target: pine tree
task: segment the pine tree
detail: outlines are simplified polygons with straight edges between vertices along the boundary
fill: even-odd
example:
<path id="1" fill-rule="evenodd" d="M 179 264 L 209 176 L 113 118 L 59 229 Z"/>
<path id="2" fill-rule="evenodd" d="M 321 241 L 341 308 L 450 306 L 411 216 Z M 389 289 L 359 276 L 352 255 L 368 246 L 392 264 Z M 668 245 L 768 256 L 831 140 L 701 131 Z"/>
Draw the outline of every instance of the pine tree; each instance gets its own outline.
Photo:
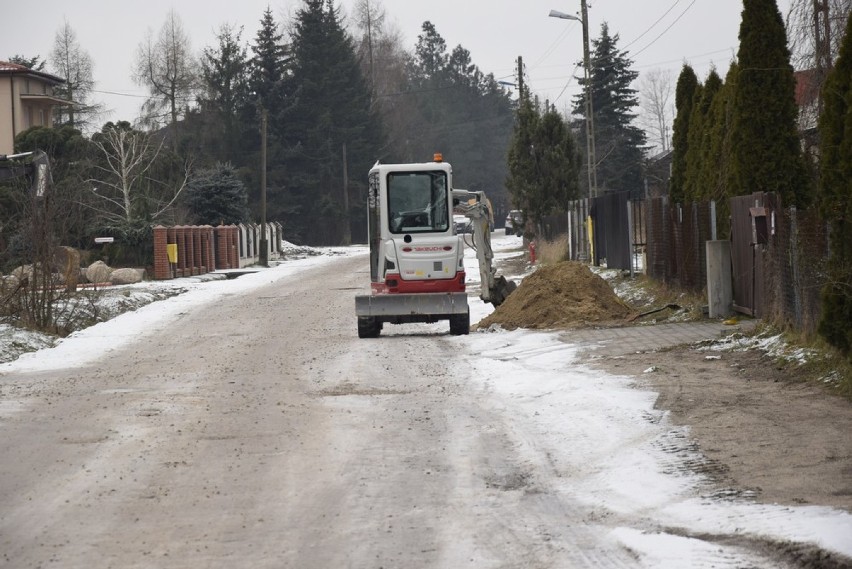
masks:
<path id="1" fill-rule="evenodd" d="M 204 48 L 202 59 L 202 93 L 198 99 L 205 118 L 206 127 L 205 141 L 210 155 L 219 161 L 234 161 L 241 153 L 243 141 L 241 135 L 246 126 L 241 114 L 249 103 L 247 56 L 246 48 L 241 44 L 241 31 L 224 24 L 217 34 L 218 46 Z"/>
<path id="2" fill-rule="evenodd" d="M 797 130 L 798 112 L 794 98 L 795 83 L 783 20 L 774 0 L 745 0 L 739 34 L 740 44 L 737 58 L 739 67 L 732 128 L 733 165 L 738 186 L 737 194 L 741 195 L 759 191 L 777 192 L 786 206 L 804 207 L 812 198 Z"/>
<path id="3" fill-rule="evenodd" d="M 508 164 L 509 172 L 506 184 L 511 194 L 513 204 L 524 211 L 524 215 L 536 225 L 540 224 L 544 217 L 554 212 L 564 210 L 568 201 L 579 197 L 580 154 L 573 133 L 560 114 L 552 107 L 542 110 L 538 99 L 530 99 L 529 93 L 522 89 L 513 137 L 508 151 Z"/>
<path id="4" fill-rule="evenodd" d="M 824 85 L 822 93 L 823 110 L 819 122 L 821 157 L 819 203 L 822 214 L 830 224 L 831 256 L 828 269 L 829 281 L 823 292 L 822 318 L 819 327 L 819 333 L 852 359 L 852 31 L 852 14 L 847 21 L 846 34 L 838 58 Z"/>
<path id="5" fill-rule="evenodd" d="M 690 122 L 696 92 L 699 86 L 698 78 L 690 65 L 684 64 L 678 79 L 676 89 L 676 115 L 673 126 L 672 159 L 672 165 L 669 192 L 670 199 L 674 203 L 683 203 L 685 196 L 685 192 L 687 169 L 687 156 L 689 148 L 689 138 Z"/>
<path id="6" fill-rule="evenodd" d="M 344 187 L 351 189 L 363 186 L 364 175 L 377 157 L 382 138 L 381 122 L 371 109 L 369 87 L 362 74 L 352 40 L 341 24 L 338 13 L 331 0 L 304 0 L 302 8 L 297 12 L 293 39 L 292 105 L 270 118 L 271 132 L 284 142 L 285 148 L 287 194 L 279 194 L 275 202 L 279 210 L 289 214 L 290 226 L 306 241 L 323 244 L 338 244 L 347 240 L 353 221 L 357 225 L 363 218 L 363 204 L 358 200 L 351 200 Z M 344 154 L 348 179 L 344 182 Z"/>
<path id="7" fill-rule="evenodd" d="M 249 83 L 255 104 L 270 110 L 276 110 L 281 103 L 282 91 L 282 82 L 287 74 L 287 67 L 289 50 L 268 6 L 261 19 L 260 26 L 251 49 L 253 56 L 250 61 L 250 74 Z"/>
<path id="8" fill-rule="evenodd" d="M 627 53 L 618 49 L 619 35 L 610 36 L 608 26 L 605 22 L 601 27 L 601 36 L 593 41 L 591 80 L 592 101 L 593 105 L 596 167 L 598 191 L 607 190 L 641 192 L 643 187 L 642 171 L 643 149 L 645 142 L 645 133 L 633 124 L 637 115 L 634 111 L 639 105 L 637 91 L 630 87 L 639 74 L 630 68 L 633 62 L 627 57 Z M 581 115 L 585 114 L 585 90 L 575 98 L 574 114 Z M 581 78 L 580 83 L 585 86 L 586 80 Z"/>
<path id="9" fill-rule="evenodd" d="M 232 164 L 217 162 L 212 168 L 199 171 L 188 184 L 187 191 L 187 205 L 196 223 L 213 225 L 226 224 L 237 224 L 246 220 L 247 214 L 247 192 L 245 187 Z"/>

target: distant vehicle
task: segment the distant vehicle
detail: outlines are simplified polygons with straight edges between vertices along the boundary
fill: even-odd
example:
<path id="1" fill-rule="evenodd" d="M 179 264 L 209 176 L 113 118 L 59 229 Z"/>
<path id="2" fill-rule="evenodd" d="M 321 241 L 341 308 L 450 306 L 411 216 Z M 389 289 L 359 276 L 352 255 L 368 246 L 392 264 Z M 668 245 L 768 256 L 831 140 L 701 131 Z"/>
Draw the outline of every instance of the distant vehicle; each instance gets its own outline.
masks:
<path id="1" fill-rule="evenodd" d="M 469 219 L 464 215 L 455 214 L 457 215 L 453 215 L 453 222 L 456 234 L 471 233 L 473 232 L 472 224 L 470 219 Z"/>
<path id="2" fill-rule="evenodd" d="M 514 234 L 518 236 L 523 236 L 523 214 L 522 210 L 511 210 L 507 215 L 505 222 L 505 229 L 506 235 Z"/>

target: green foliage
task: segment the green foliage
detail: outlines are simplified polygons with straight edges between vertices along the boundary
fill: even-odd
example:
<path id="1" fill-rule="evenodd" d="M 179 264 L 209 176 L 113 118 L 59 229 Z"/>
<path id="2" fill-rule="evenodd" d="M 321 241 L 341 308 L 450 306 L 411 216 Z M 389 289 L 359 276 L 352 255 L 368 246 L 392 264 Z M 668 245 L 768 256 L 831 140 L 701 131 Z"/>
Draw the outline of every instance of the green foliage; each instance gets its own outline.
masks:
<path id="1" fill-rule="evenodd" d="M 201 59 L 202 73 L 202 91 L 199 100 L 204 131 L 203 139 L 211 158 L 218 160 L 233 160 L 241 147 L 242 133 L 246 127 L 241 115 L 249 103 L 249 88 L 248 59 L 246 49 L 242 44 L 241 32 L 226 25 L 221 27 L 217 36 L 218 46 L 205 48 Z"/>
<path id="2" fill-rule="evenodd" d="M 537 226 L 545 216 L 564 209 L 568 201 L 578 198 L 580 193 L 578 178 L 580 169 L 580 155 L 572 132 L 559 113 L 552 108 L 542 110 L 537 101 L 530 100 L 528 94 L 524 93 L 518 111 L 516 125 L 508 155 L 509 171 L 507 185 L 512 195 L 512 201 Z"/>
<path id="3" fill-rule="evenodd" d="M 293 38 L 292 76 L 288 79 L 291 102 L 282 108 L 270 110 L 270 132 L 283 146 L 272 156 L 276 163 L 270 171 L 270 209 L 273 217 L 283 217 L 297 238 L 314 243 L 337 244 L 349 238 L 352 219 L 343 205 L 351 198 L 344 191 L 344 146 L 347 176 L 362 179 L 376 158 L 382 139 L 381 122 L 371 107 L 370 92 L 355 55 L 352 39 L 342 26 L 336 9 L 326 0 L 305 0 L 302 8 L 297 12 Z M 340 204 L 332 208 L 326 204 Z"/>
<path id="4" fill-rule="evenodd" d="M 276 109 L 282 102 L 282 83 L 287 73 L 287 65 L 289 61 L 289 47 L 285 43 L 272 14 L 271 8 L 267 7 L 263 14 L 255 40 L 251 47 L 253 55 L 250 61 L 250 73 L 249 82 L 252 95 L 256 104 L 270 110 Z"/>
<path id="5" fill-rule="evenodd" d="M 742 195 L 760 191 L 777 192 L 787 206 L 805 207 L 812 197 L 797 131 L 798 112 L 794 98 L 795 83 L 783 20 L 774 0 L 745 0 L 739 35 L 740 43 L 738 54 L 739 71 L 733 111 L 732 136 L 732 163 L 737 183 L 736 195 Z"/>
<path id="6" fill-rule="evenodd" d="M 852 35 L 851 31 L 852 15 L 850 15 L 845 38 L 838 58 L 823 87 L 822 93 L 823 109 L 819 120 L 821 165 L 820 174 L 819 207 L 824 217 L 830 224 L 831 252 L 828 269 L 829 282 L 823 291 L 822 317 L 818 331 L 831 344 L 852 359 Z"/>
<path id="7" fill-rule="evenodd" d="M 684 202 L 687 171 L 687 155 L 689 148 L 689 140 L 690 122 L 695 99 L 695 94 L 699 87 L 697 76 L 691 66 L 684 64 L 678 79 L 676 89 L 676 115 L 673 126 L 673 145 L 672 164 L 669 194 L 673 203 L 680 203 Z"/>
<path id="8" fill-rule="evenodd" d="M 508 212 L 508 197 L 504 185 L 506 177 L 506 159 L 513 122 L 512 103 L 507 93 L 491 74 L 485 74 L 473 63 L 469 51 L 460 45 L 450 50 L 434 25 L 428 21 L 423 23 L 421 32 L 395 94 L 375 100 L 388 117 L 385 123 L 394 130 L 390 132 L 391 142 L 379 157 L 385 162 L 417 162 L 430 160 L 435 152 L 441 152 L 446 160 L 453 165 L 454 184 L 458 187 L 487 191 L 498 216 Z"/>
<path id="9" fill-rule="evenodd" d="M 35 71 L 45 71 L 46 64 L 46 60 L 42 59 L 39 55 L 32 57 L 28 57 L 18 54 L 11 56 L 8 60 L 9 62 L 26 67 Z"/>
<path id="10" fill-rule="evenodd" d="M 712 125 L 710 121 L 710 113 L 712 104 L 722 87 L 722 82 L 715 70 L 711 70 L 706 82 L 697 89 L 694 95 L 695 99 L 689 123 L 688 142 L 686 157 L 686 167 L 684 189 L 684 201 L 697 201 L 707 199 L 710 193 L 710 181 L 702 178 L 702 166 L 710 162 L 709 150 Z"/>
<path id="11" fill-rule="evenodd" d="M 720 238 L 728 238 L 730 234 L 730 210 L 728 198 L 733 197 L 733 190 L 736 186 L 730 164 L 731 159 L 730 142 L 730 127 L 738 67 L 736 62 L 732 62 L 724 82 L 712 100 L 705 124 L 707 147 L 701 162 L 698 175 L 702 189 L 702 199 L 714 200 L 717 208 L 717 227 Z"/>
<path id="12" fill-rule="evenodd" d="M 630 191 L 639 194 L 644 188 L 642 169 L 645 133 L 633 124 L 637 115 L 634 111 L 639 105 L 637 91 L 631 87 L 639 73 L 631 69 L 632 62 L 623 51 L 618 50 L 619 35 L 610 36 L 608 25 L 603 23 L 600 37 L 592 41 L 593 47 L 591 77 L 592 104 L 593 102 L 596 169 L 598 190 Z M 578 115 L 585 114 L 585 89 L 575 99 L 574 113 Z M 580 82 L 584 87 L 586 82 L 584 77 Z"/>
<path id="13" fill-rule="evenodd" d="M 233 165 L 229 163 L 216 163 L 212 168 L 199 171 L 194 176 L 188 185 L 186 199 L 188 207 L 195 223 L 212 225 L 227 224 L 237 224 L 247 219 L 247 193 L 246 189 Z"/>

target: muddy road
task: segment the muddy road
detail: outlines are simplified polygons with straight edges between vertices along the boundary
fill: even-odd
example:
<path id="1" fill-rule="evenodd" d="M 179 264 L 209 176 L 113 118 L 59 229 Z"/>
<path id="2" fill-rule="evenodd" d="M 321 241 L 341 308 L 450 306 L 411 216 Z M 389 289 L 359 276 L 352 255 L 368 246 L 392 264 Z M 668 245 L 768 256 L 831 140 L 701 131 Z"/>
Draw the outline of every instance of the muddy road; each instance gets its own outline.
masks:
<path id="1" fill-rule="evenodd" d="M 364 254 L 303 271 L 297 278 L 276 282 L 184 312 L 167 329 L 150 334 L 84 368 L 0 375 L 0 567 L 175 567 L 411 568 L 420 567 L 637 567 L 658 565 L 629 545 L 644 531 L 656 536 L 665 525 L 637 497 L 637 508 L 610 509 L 580 497 L 580 492 L 605 493 L 609 452 L 634 451 L 662 417 L 652 417 L 627 440 L 585 435 L 597 449 L 595 464 L 580 454 L 572 461 L 558 456 L 538 411 L 530 407 L 554 389 L 549 374 L 569 372 L 541 368 L 542 392 L 524 395 L 522 408 L 480 374 L 495 368 L 472 366 L 468 355 L 487 340 L 485 333 L 459 339 L 446 334 L 446 325 L 393 327 L 376 340 L 357 339 L 353 297 L 368 281 Z M 674 528 L 670 534 L 693 542 L 700 533 L 706 544 L 688 548 L 690 567 L 793 567 L 773 554 L 770 542 Z M 574 442 L 561 434 L 563 451 L 569 455 Z M 525 357 L 520 352 L 506 356 L 506 367 Z M 547 412 L 562 413 L 554 404 Z"/>

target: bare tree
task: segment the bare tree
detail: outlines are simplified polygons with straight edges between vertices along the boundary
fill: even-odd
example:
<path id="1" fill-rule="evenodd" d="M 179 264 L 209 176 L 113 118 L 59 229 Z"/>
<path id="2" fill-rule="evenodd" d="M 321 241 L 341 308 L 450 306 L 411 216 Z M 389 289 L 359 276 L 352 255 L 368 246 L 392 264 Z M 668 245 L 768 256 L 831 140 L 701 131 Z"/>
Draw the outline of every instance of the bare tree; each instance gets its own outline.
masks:
<path id="1" fill-rule="evenodd" d="M 786 25 L 792 63 L 797 72 L 797 79 L 800 83 L 799 94 L 800 113 L 799 124 L 803 130 L 815 126 L 820 112 L 820 101 L 819 94 L 823 84 L 839 53 L 841 43 L 846 32 L 845 28 L 852 5 L 852 0 L 792 0 L 786 19 Z"/>
<path id="2" fill-rule="evenodd" d="M 65 84 L 55 87 L 57 92 L 71 103 L 57 107 L 58 122 L 77 128 L 82 128 L 90 125 L 100 114 L 100 106 L 87 103 L 94 89 L 93 64 L 89 53 L 82 49 L 77 40 L 76 33 L 66 19 L 56 34 L 53 49 L 50 55 L 50 59 L 54 72 L 59 76 L 65 79 Z"/>
<path id="3" fill-rule="evenodd" d="M 355 14 L 355 22 L 362 32 L 362 48 L 366 51 L 364 59 L 368 67 L 368 71 L 365 75 L 370 79 L 371 90 L 374 83 L 375 58 L 374 39 L 377 44 L 385 29 L 384 23 L 386 16 L 384 8 L 380 3 L 375 0 L 358 0 L 354 6 Z"/>
<path id="4" fill-rule="evenodd" d="M 670 147 L 671 125 L 674 119 L 675 109 L 673 103 L 674 92 L 671 73 L 667 70 L 655 69 L 642 75 L 639 81 L 640 106 L 642 111 L 640 118 L 642 126 L 648 134 L 648 139 L 662 152 L 668 151 Z"/>
<path id="5" fill-rule="evenodd" d="M 172 139 L 176 142 L 178 119 L 182 117 L 193 102 L 199 75 L 199 66 L 191 51 L 190 41 L 184 30 L 179 16 L 171 9 L 156 39 L 150 29 L 145 40 L 138 46 L 135 67 L 134 78 L 137 83 L 148 87 L 151 97 L 143 106 L 144 118 L 151 125 L 159 124 L 161 119 L 168 117 L 172 130 Z"/>
<path id="6" fill-rule="evenodd" d="M 388 23 L 384 8 L 379 0 L 359 0 L 354 7 L 354 20 L 357 30 L 357 50 L 364 76 L 369 78 L 372 95 L 372 104 L 382 118 L 388 137 L 388 146 L 395 149 L 399 156 L 406 156 L 407 136 L 412 119 L 418 113 L 414 97 L 406 96 L 407 86 L 406 64 L 410 57 L 404 46 L 404 39 L 398 28 Z"/>
<path id="7" fill-rule="evenodd" d="M 118 126 L 110 125 L 91 138 L 103 160 L 94 166 L 97 175 L 85 181 L 91 185 L 93 194 L 96 198 L 91 206 L 107 223 L 114 225 L 131 225 L 140 221 L 154 222 L 170 209 L 187 185 L 190 169 L 189 163 L 185 165 L 183 179 L 174 187 L 164 188 L 148 175 L 158 160 L 164 143 L 155 144 L 149 135 L 130 129 L 126 122 Z M 151 191 L 152 186 L 158 191 Z"/>
<path id="8" fill-rule="evenodd" d="M 817 67 L 821 49 L 826 48 L 829 61 L 834 62 L 839 52 L 840 46 L 844 36 L 846 22 L 852 7 L 852 0 L 792 0 L 786 19 L 786 24 L 793 65 L 797 69 L 812 69 Z"/>

